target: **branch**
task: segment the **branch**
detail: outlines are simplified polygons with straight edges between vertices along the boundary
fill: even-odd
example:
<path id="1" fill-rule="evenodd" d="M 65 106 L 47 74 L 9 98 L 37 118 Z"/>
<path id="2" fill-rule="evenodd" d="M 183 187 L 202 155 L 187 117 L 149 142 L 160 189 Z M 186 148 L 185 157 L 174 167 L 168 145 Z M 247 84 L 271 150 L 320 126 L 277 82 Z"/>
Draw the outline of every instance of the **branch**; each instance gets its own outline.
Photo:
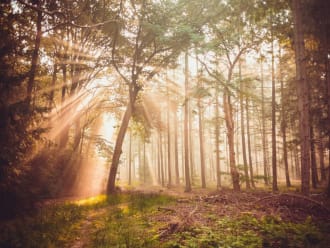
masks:
<path id="1" fill-rule="evenodd" d="M 116 46 L 118 33 L 118 26 L 114 37 L 112 49 L 111 56 L 112 63 L 115 69 L 122 79 L 123 79 L 129 86 L 130 82 L 124 75 L 120 70 L 118 66 L 116 61 L 115 60 L 115 54 L 116 48 L 115 50 Z"/>

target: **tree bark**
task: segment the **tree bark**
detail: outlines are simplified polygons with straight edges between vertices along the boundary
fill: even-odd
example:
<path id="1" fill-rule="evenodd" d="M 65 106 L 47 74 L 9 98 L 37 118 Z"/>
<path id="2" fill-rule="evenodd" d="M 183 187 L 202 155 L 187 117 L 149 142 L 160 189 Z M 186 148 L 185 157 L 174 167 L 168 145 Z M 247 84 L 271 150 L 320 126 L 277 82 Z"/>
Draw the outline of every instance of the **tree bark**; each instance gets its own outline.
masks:
<path id="1" fill-rule="evenodd" d="M 240 108 L 240 116 L 241 128 L 241 132 L 243 160 L 244 175 L 245 177 L 246 188 L 249 189 L 251 188 L 250 183 L 248 170 L 248 166 L 246 150 L 245 133 L 244 109 L 243 96 L 243 84 L 241 74 L 241 64 L 239 60 L 239 71 L 240 91 L 240 96 L 239 100 Z"/>
<path id="2" fill-rule="evenodd" d="M 174 115 L 174 140 L 175 164 L 175 179 L 176 185 L 179 185 L 180 183 L 179 167 L 178 150 L 178 125 L 177 112 L 175 108 Z"/>
<path id="3" fill-rule="evenodd" d="M 219 110 L 220 106 L 219 101 L 219 87 L 217 84 L 215 91 L 216 89 L 215 100 L 216 98 L 215 109 L 215 119 L 216 117 L 215 126 L 215 140 L 216 164 L 216 170 L 217 178 L 216 176 L 217 182 L 217 189 L 220 189 L 221 187 L 221 177 L 220 158 L 220 119 Z"/>
<path id="4" fill-rule="evenodd" d="M 128 164 L 128 185 L 131 185 L 132 183 L 132 134 L 130 131 L 129 136 L 129 156 L 128 161 L 129 159 Z"/>
<path id="5" fill-rule="evenodd" d="M 310 104 L 309 99 L 308 84 L 306 74 L 304 41 L 302 16 L 303 7 L 300 0 L 293 0 L 294 29 L 294 40 L 296 67 L 296 76 L 298 96 L 298 102 L 300 115 L 300 134 L 301 156 L 301 190 L 304 195 L 309 195 L 310 191 L 310 125 L 309 106 Z"/>
<path id="6" fill-rule="evenodd" d="M 172 177 L 171 160 L 171 136 L 170 119 L 170 102 L 168 88 L 167 89 L 167 140 L 168 148 L 167 153 L 168 159 L 168 182 L 167 187 L 172 187 Z"/>
<path id="7" fill-rule="evenodd" d="M 311 148 L 311 172 L 312 182 L 312 186 L 314 189 L 317 188 L 318 180 L 317 167 L 316 156 L 315 145 L 314 128 L 312 124 L 310 128 L 311 142 L 310 146 Z"/>
<path id="8" fill-rule="evenodd" d="M 200 153 L 201 179 L 202 188 L 206 188 L 206 183 L 205 166 L 205 162 L 204 143 L 204 139 L 203 124 L 203 120 L 202 105 L 200 97 L 198 100 L 198 114 L 199 132 L 199 137 L 200 149 Z M 199 82 L 198 81 L 198 85 L 201 86 Z"/>
<path id="9" fill-rule="evenodd" d="M 134 105 L 138 92 L 137 90 L 133 90 L 125 112 L 122 121 L 118 134 L 116 141 L 113 155 L 110 169 L 107 187 L 107 192 L 109 193 L 113 193 L 116 191 L 115 184 L 116 177 L 119 164 L 120 157 L 122 152 L 122 146 L 125 136 L 129 123 L 132 113 L 132 108 Z"/>
<path id="10" fill-rule="evenodd" d="M 250 97 L 246 96 L 246 112 L 247 130 L 247 135 L 248 149 L 249 167 L 250 172 L 251 184 L 253 188 L 256 188 L 254 180 L 254 175 L 252 163 L 251 139 L 250 127 L 250 123 L 249 106 L 249 98 Z M 257 160 L 257 155 L 255 159 Z"/>
<path id="11" fill-rule="evenodd" d="M 273 30 L 271 30 L 272 35 L 271 52 L 272 58 L 271 62 L 272 78 L 272 180 L 272 188 L 273 192 L 279 191 L 278 190 L 277 181 L 277 165 L 276 136 L 276 101 L 275 96 L 276 92 L 275 85 L 275 76 L 274 55 L 274 45 L 273 34 Z"/>
<path id="12" fill-rule="evenodd" d="M 229 150 L 230 171 L 232 179 L 233 188 L 236 192 L 240 190 L 239 178 L 239 174 L 236 167 L 235 157 L 234 140 L 234 126 L 233 115 L 232 104 L 230 98 L 230 94 L 229 90 L 225 87 L 223 97 L 223 101 L 225 117 L 226 126 L 227 130 L 227 134 Z"/>
<path id="13" fill-rule="evenodd" d="M 264 86 L 264 77 L 262 55 L 261 58 L 260 64 L 261 74 L 261 101 L 262 129 L 262 137 L 263 157 L 263 161 L 264 177 L 264 181 L 267 186 L 269 183 L 268 163 L 268 155 L 266 131 L 265 122 L 265 105 Z"/>
<path id="14" fill-rule="evenodd" d="M 285 168 L 286 187 L 290 187 L 291 185 L 289 173 L 288 157 L 287 144 L 286 137 L 287 139 L 286 128 L 287 130 L 286 119 L 286 112 L 284 98 L 285 97 L 284 92 L 284 84 L 282 76 L 282 72 L 281 53 L 281 49 L 279 49 L 279 75 L 280 79 L 281 97 L 281 117 L 282 115 L 281 124 L 282 137 L 283 147 L 283 157 Z"/>
<path id="15" fill-rule="evenodd" d="M 184 115 L 184 154 L 185 180 L 185 192 L 190 192 L 191 190 L 190 174 L 189 167 L 189 132 L 188 134 L 189 127 L 188 122 L 189 116 L 188 95 L 189 88 L 188 79 L 189 81 L 188 74 L 188 52 L 186 52 L 185 55 L 185 94 Z"/>

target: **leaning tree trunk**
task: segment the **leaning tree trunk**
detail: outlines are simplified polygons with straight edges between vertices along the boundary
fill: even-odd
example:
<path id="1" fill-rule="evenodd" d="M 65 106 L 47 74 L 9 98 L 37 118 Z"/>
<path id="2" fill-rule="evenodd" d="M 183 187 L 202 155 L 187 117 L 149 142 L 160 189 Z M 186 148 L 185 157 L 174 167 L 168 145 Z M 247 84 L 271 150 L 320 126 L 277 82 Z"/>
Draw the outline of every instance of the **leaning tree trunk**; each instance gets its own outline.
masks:
<path id="1" fill-rule="evenodd" d="M 107 187 L 107 192 L 110 193 L 114 193 L 115 191 L 115 183 L 119 162 L 119 161 L 122 151 L 122 147 L 125 136 L 129 123 L 132 113 L 132 108 L 134 105 L 138 92 L 137 90 L 132 90 L 132 92 L 130 96 L 130 100 L 127 106 L 118 134 L 116 141 L 113 155 L 110 169 Z"/>
<path id="2" fill-rule="evenodd" d="M 306 76 L 305 57 L 305 52 L 304 43 L 302 15 L 303 7 L 300 0 L 293 0 L 294 28 L 294 41 L 296 65 L 296 78 L 297 84 L 298 102 L 300 115 L 300 133 L 301 155 L 301 190 L 304 195 L 309 195 L 310 189 L 310 125 L 309 106 L 310 104 L 309 99 L 308 84 Z"/>

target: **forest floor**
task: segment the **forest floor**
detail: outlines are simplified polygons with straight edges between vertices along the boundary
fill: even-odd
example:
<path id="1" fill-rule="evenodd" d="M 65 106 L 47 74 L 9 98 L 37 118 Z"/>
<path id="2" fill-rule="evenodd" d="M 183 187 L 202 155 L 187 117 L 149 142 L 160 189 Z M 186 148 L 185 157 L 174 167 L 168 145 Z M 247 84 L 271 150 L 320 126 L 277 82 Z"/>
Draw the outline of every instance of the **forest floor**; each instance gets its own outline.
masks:
<path id="1" fill-rule="evenodd" d="M 217 191 L 196 188 L 190 193 L 183 193 L 183 188 L 175 188 L 167 189 L 155 187 L 136 188 L 107 197 L 103 196 L 91 198 L 86 200 L 52 203 L 42 207 L 38 215 L 19 219 L 18 223 L 14 221 L 0 225 L 0 247 L 159 247 L 251 247 L 329 247 L 330 241 L 330 199 L 320 192 L 307 197 L 294 193 L 280 193 L 274 194 L 265 190 L 256 190 L 236 192 L 228 189 Z"/>

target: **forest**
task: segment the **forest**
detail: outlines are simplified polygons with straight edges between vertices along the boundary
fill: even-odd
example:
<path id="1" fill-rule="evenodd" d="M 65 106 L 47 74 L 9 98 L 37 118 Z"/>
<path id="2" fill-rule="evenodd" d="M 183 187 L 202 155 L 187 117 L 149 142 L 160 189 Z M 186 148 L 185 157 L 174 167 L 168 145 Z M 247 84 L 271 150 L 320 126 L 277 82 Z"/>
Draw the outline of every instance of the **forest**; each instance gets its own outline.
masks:
<path id="1" fill-rule="evenodd" d="M 321 0 L 37 0 L 2 0 L 0 7 L 0 247 L 199 247 L 329 247 L 330 235 L 330 2 Z"/>

